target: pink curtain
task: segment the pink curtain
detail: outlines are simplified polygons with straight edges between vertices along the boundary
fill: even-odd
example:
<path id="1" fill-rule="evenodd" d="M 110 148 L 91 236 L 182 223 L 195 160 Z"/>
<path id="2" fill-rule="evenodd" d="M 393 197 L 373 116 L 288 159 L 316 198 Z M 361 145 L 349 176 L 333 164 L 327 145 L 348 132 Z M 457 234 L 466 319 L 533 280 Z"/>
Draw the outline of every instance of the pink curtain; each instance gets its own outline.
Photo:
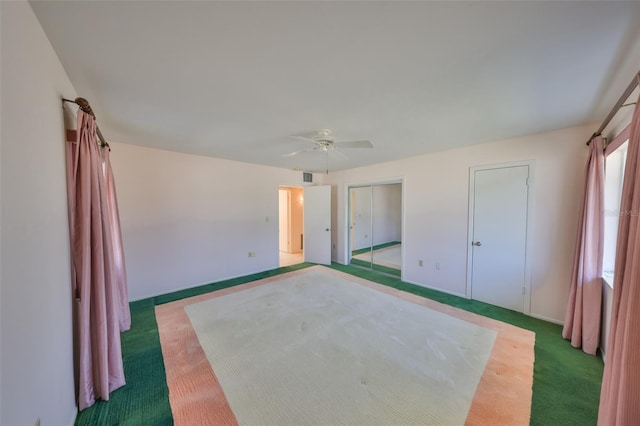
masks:
<path id="1" fill-rule="evenodd" d="M 622 194 L 617 242 L 610 332 L 599 407 L 598 425 L 640 425 L 640 230 L 638 223 L 640 212 L 640 130 L 640 108 L 636 106 L 631 125 Z"/>
<path id="2" fill-rule="evenodd" d="M 79 410 L 92 406 L 96 399 L 108 400 L 110 392 L 125 384 L 120 341 L 120 330 L 128 328 L 130 317 L 128 306 L 124 264 L 120 242 L 120 232 L 113 227 L 118 221 L 115 200 L 115 189 L 108 191 L 113 184 L 107 155 L 103 158 L 96 137 L 96 125 L 94 117 L 80 110 L 77 115 L 77 134 L 75 142 L 67 142 L 67 172 L 73 289 L 78 300 L 79 330 Z"/>
<path id="3" fill-rule="evenodd" d="M 103 169 L 105 176 L 107 199 L 107 209 L 112 232 L 111 233 L 114 258 L 115 280 L 115 284 L 117 288 L 120 332 L 130 329 L 131 321 L 128 297 L 128 290 L 125 261 L 122 240 L 118 206 L 116 193 L 115 182 L 110 162 L 110 149 L 101 149 Z"/>
<path id="4" fill-rule="evenodd" d="M 563 338 L 571 340 L 571 344 L 575 347 L 582 347 L 584 352 L 595 355 L 599 345 L 601 314 L 603 245 L 604 235 L 604 164 L 603 141 L 601 136 L 595 136 L 590 142 L 590 156 L 586 166 L 586 179 L 580 210 L 581 225 L 578 232 L 574 255 L 569 297 L 562 334 Z"/>

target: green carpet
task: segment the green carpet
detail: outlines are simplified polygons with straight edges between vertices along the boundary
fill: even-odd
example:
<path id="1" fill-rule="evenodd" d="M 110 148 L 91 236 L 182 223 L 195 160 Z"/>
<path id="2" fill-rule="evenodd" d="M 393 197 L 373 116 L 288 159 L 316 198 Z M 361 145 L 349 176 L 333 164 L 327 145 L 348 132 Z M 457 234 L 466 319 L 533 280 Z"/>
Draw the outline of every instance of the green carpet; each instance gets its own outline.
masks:
<path id="1" fill-rule="evenodd" d="M 374 263 L 373 266 L 374 270 L 400 278 L 401 274 L 401 270 L 399 269 L 391 268 L 386 266 L 380 265 Z M 373 268 L 370 262 L 363 261 L 359 259 L 351 258 L 351 265 L 357 266 L 369 269 Z"/>
<path id="2" fill-rule="evenodd" d="M 399 269 L 389 267 L 381 265 L 375 264 L 374 262 L 373 266 L 373 270 L 376 271 L 384 273 L 393 275 L 399 279 L 401 276 L 401 270 Z"/>
<path id="3" fill-rule="evenodd" d="M 389 267 L 373 263 L 373 269 L 386 274 L 390 274 L 395 276 L 399 278 L 401 275 L 401 270 L 399 269 Z M 370 269 L 372 268 L 371 262 L 366 261 L 358 259 L 352 258 L 350 263 L 353 265 Z M 380 249 L 393 246 L 400 244 L 399 240 L 386 243 L 380 244 L 373 247 L 373 251 Z M 370 248 L 361 249 L 352 251 L 352 256 L 354 256 L 372 251 Z"/>
<path id="4" fill-rule="evenodd" d="M 469 311 L 534 331 L 536 336 L 533 393 L 531 425 L 588 425 L 596 423 L 603 364 L 601 358 L 586 355 L 561 338 L 561 326 L 540 320 L 509 310 L 439 292 L 403 282 L 397 278 L 345 265 L 333 264 L 334 269 Z M 122 348 L 127 385 L 113 392 L 109 402 L 100 401 L 78 414 L 75 425 L 166 425 L 173 424 L 169 402 L 163 361 L 153 306 L 312 266 L 306 263 L 201 286 L 131 303 L 132 329 L 122 335 Z"/>
<path id="5" fill-rule="evenodd" d="M 108 402 L 99 401 L 93 406 L 78 413 L 76 420 L 76 425 L 172 425 L 173 421 L 168 399 L 168 391 L 154 310 L 154 302 L 152 298 L 130 303 L 132 325 L 131 330 L 121 334 L 124 369 L 127 384 L 112 393 Z"/>
<path id="6" fill-rule="evenodd" d="M 488 304 L 455 296 L 403 282 L 395 278 L 339 264 L 333 264 L 332 268 L 363 278 L 491 318 L 509 323 L 536 332 L 533 394 L 531 418 L 531 425 L 596 425 L 603 366 L 602 360 L 598 357 L 591 356 L 573 347 L 561 337 L 561 326 Z"/>
<path id="7" fill-rule="evenodd" d="M 372 248 L 374 251 L 376 250 L 392 246 L 397 245 L 401 243 L 400 241 L 391 241 L 393 242 L 389 242 L 373 246 L 373 248 L 368 247 L 362 249 L 354 250 L 352 252 L 352 256 L 358 255 L 364 253 L 372 251 Z"/>
<path id="8" fill-rule="evenodd" d="M 173 425 L 173 420 L 169 403 L 163 359 L 155 315 L 154 306 L 226 288 L 252 281 L 312 266 L 309 262 L 251 275 L 200 286 L 130 303 L 132 322 L 131 330 L 121 334 L 124 369 L 127 385 L 112 393 L 108 402 L 100 400 L 93 406 L 78 413 L 75 425 Z"/>

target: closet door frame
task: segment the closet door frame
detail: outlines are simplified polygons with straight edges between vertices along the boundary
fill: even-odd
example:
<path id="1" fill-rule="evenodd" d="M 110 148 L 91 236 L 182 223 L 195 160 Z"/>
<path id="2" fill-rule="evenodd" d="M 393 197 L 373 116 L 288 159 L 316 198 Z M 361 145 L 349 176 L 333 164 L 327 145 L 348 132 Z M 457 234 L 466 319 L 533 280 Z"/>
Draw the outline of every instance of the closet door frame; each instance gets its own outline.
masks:
<path id="1" fill-rule="evenodd" d="M 352 255 L 351 244 L 352 246 L 351 223 L 351 211 L 352 207 L 351 194 L 351 189 L 361 187 L 371 187 L 371 208 L 373 208 L 374 201 L 373 198 L 373 187 L 380 185 L 401 184 L 401 239 L 403 243 L 406 235 L 405 228 L 406 178 L 402 176 L 400 177 L 394 177 L 386 179 L 366 181 L 354 183 L 349 183 L 344 186 L 344 193 L 346 198 L 344 215 L 345 221 L 345 226 L 343 231 L 345 236 L 344 241 L 345 254 L 344 259 L 347 265 L 351 264 Z M 401 244 L 401 274 L 400 279 L 404 279 L 405 260 L 406 256 L 405 251 L 405 244 Z M 373 234 L 375 230 L 371 229 L 371 249 L 373 249 L 373 243 L 374 239 Z M 373 211 L 371 214 L 371 226 L 373 229 Z M 371 261 L 373 261 L 373 250 L 371 250 Z"/>

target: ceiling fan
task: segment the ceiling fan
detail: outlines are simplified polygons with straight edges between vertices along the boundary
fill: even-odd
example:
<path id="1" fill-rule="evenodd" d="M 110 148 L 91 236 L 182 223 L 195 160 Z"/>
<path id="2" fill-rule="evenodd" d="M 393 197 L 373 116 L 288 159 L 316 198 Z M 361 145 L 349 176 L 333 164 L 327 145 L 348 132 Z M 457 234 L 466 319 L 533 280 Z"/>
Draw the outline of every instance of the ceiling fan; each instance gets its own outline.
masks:
<path id="1" fill-rule="evenodd" d="M 332 131 L 328 129 L 320 129 L 311 133 L 300 135 L 293 135 L 289 137 L 313 143 L 314 145 L 308 148 L 284 154 L 283 157 L 292 157 L 303 153 L 316 151 L 326 153 L 327 163 L 326 172 L 328 175 L 328 162 L 329 152 L 337 154 L 347 159 L 347 155 L 338 150 L 344 148 L 373 148 L 373 144 L 368 140 L 336 141 Z"/>

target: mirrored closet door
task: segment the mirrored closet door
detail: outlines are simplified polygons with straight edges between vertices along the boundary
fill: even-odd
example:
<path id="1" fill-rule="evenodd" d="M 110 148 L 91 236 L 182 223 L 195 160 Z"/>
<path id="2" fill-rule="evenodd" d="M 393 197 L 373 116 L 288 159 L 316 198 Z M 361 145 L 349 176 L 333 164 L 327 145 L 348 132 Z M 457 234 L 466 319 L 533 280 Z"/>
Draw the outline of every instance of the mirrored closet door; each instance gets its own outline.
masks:
<path id="1" fill-rule="evenodd" d="M 349 187 L 349 219 L 350 263 L 355 266 L 361 267 L 396 276 L 401 276 L 402 230 L 402 183 L 389 183 L 358 186 Z"/>

